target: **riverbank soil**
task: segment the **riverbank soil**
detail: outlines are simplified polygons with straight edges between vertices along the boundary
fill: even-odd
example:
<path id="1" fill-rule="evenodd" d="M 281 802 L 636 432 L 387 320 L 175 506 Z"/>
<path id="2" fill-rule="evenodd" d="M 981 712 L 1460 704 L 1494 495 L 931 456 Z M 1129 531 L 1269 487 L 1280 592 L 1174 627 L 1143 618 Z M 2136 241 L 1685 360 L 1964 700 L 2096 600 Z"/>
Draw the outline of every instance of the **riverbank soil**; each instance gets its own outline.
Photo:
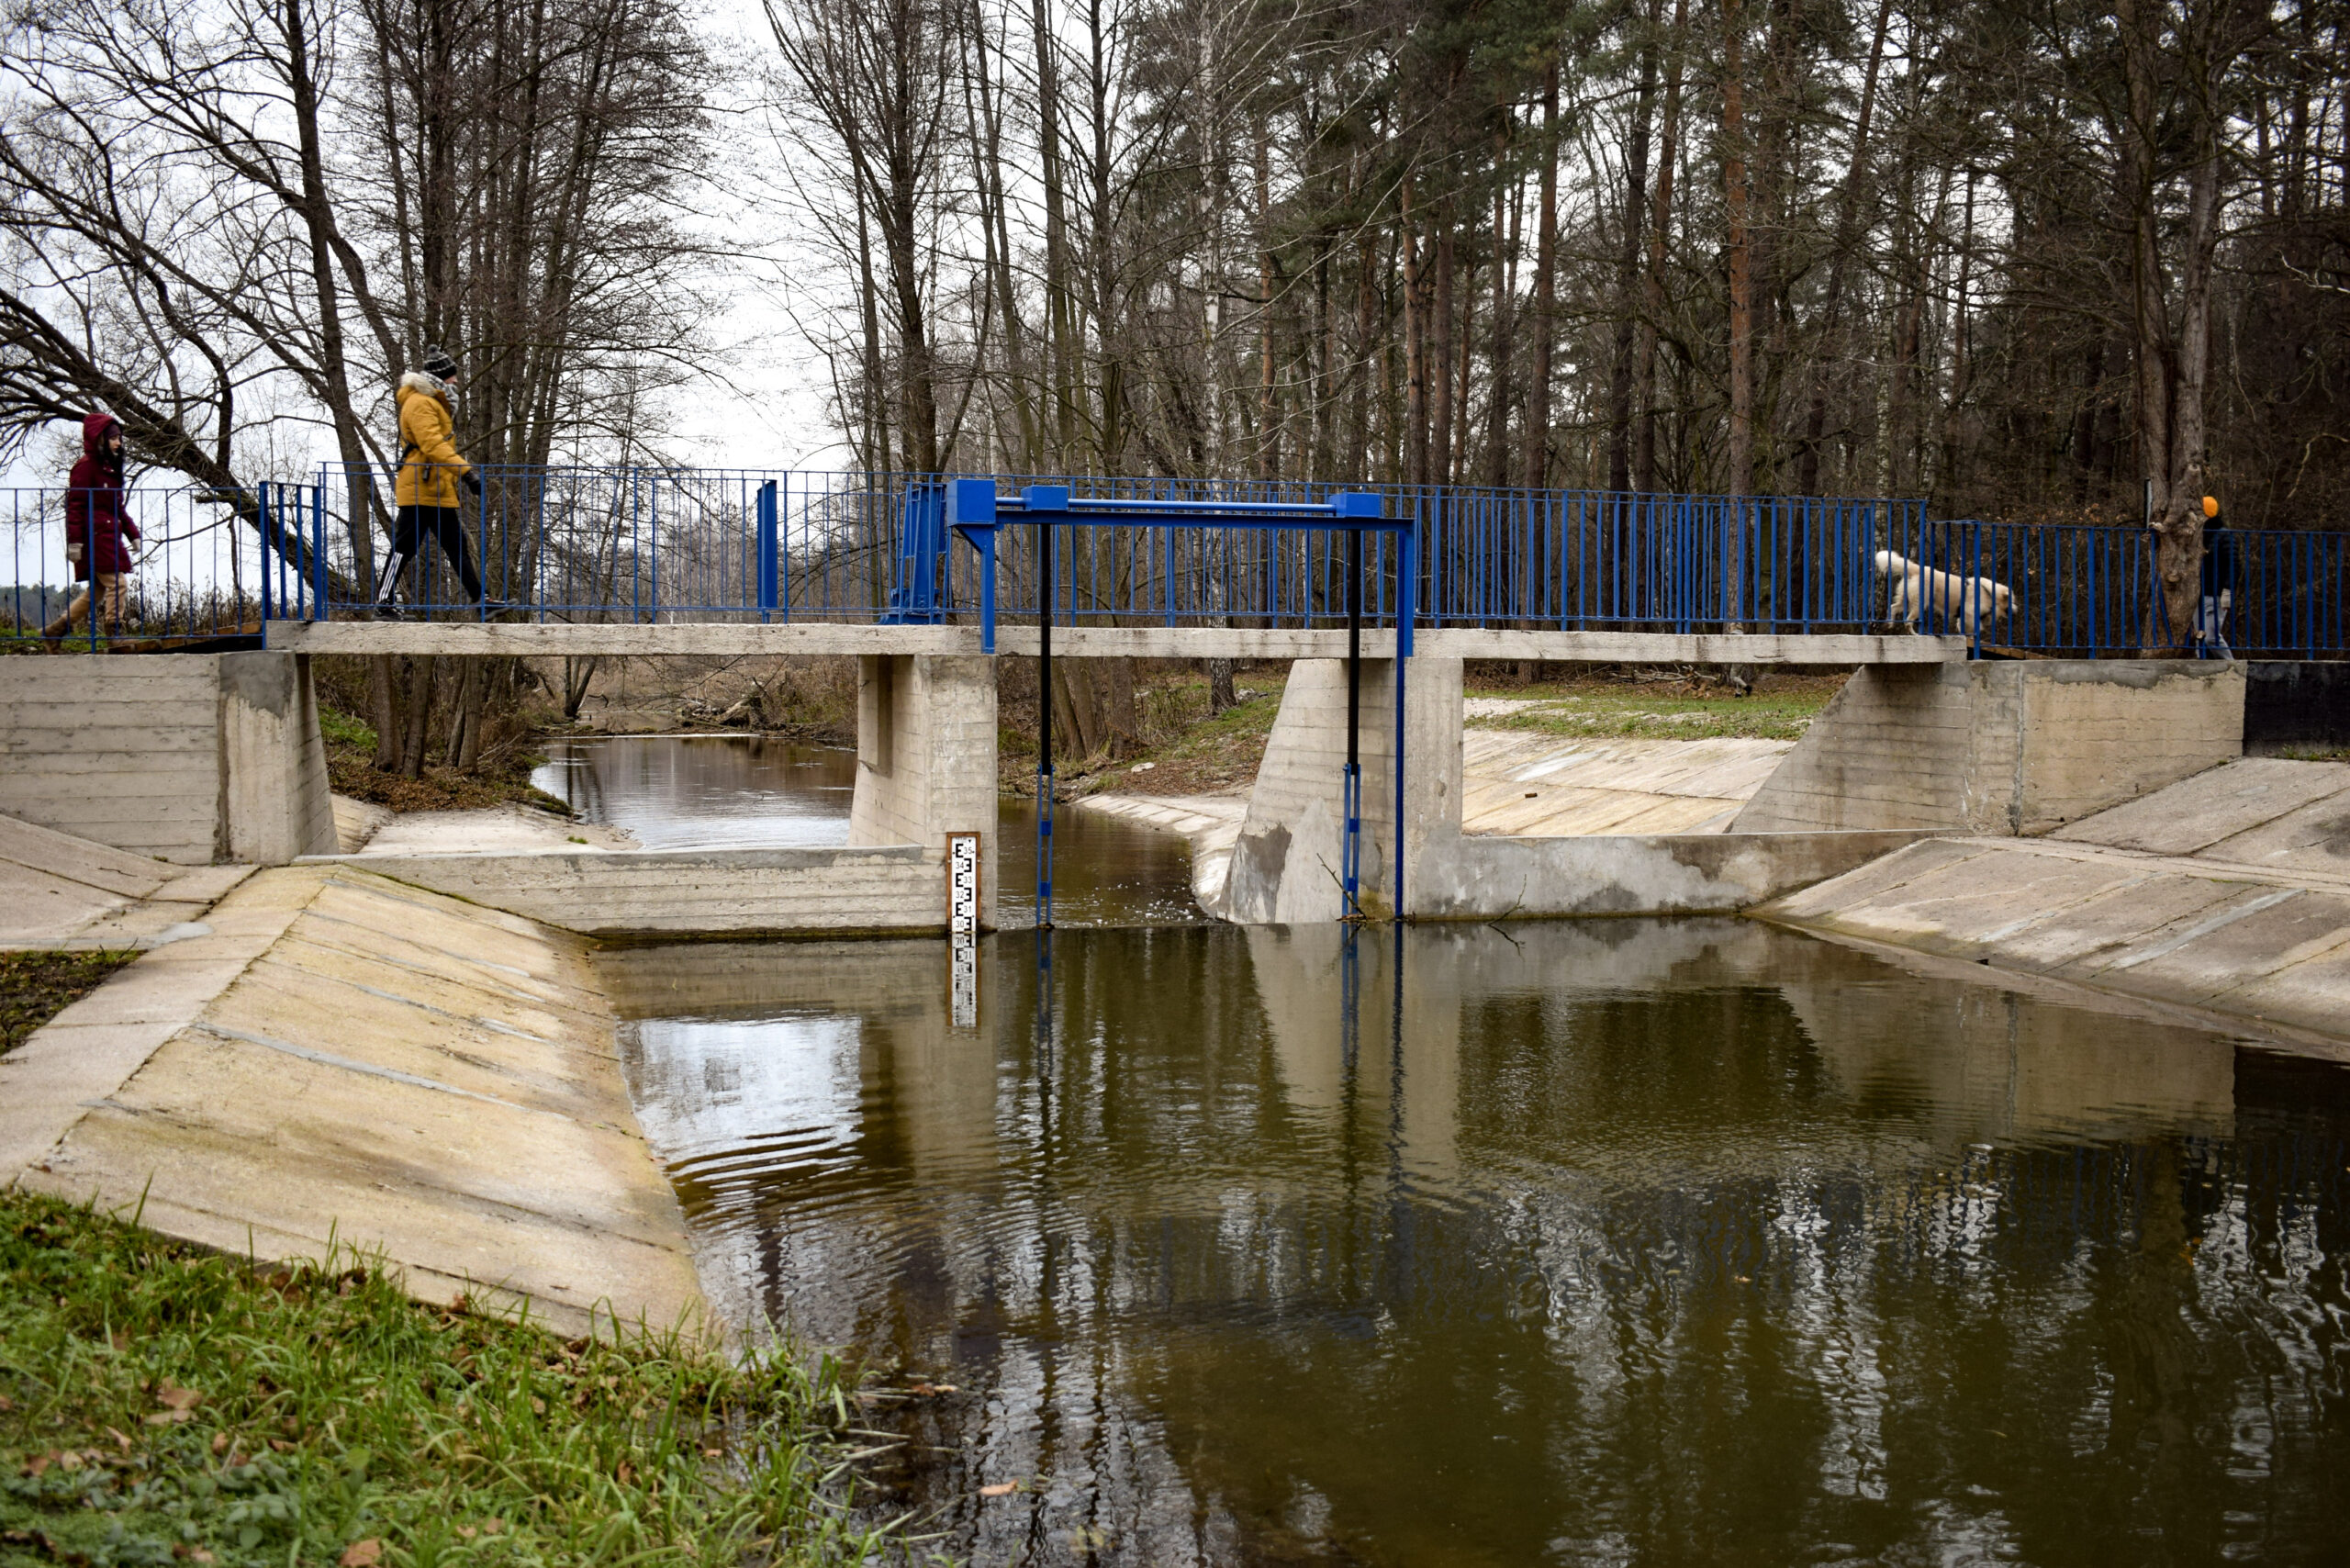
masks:
<path id="1" fill-rule="evenodd" d="M 1056 776 L 1066 796 L 1085 796 L 1110 791 L 1167 796 L 1192 796 L 1242 792 L 1254 783 L 1290 673 L 1286 660 L 1241 665 L 1234 675 L 1236 705 L 1211 715 L 1208 681 L 1195 661 L 1135 661 L 1135 701 L 1137 734 L 1132 744 L 1110 755 L 1078 756 L 1056 720 Z M 1005 670 L 999 705 L 1001 730 L 999 756 L 1003 788 L 1008 793 L 1034 796 L 1038 746 L 1035 660 L 1016 658 L 999 661 Z"/>
<path id="2" fill-rule="evenodd" d="M 136 950 L 0 953 L 0 1055 L 14 1049 L 51 1017 L 93 991 L 118 969 L 140 956 Z"/>
<path id="3" fill-rule="evenodd" d="M 434 1563 L 828 1564 L 867 1561 L 877 1542 L 844 1523 L 847 1490 L 834 1481 L 845 1413 L 857 1408 L 829 1361 L 811 1371 L 777 1353 L 740 1358 L 671 1336 L 568 1340 L 456 1304 L 442 1308 L 410 1301 L 372 1257 L 340 1249 L 320 1261 L 258 1270 L 50 1199 L 13 1192 L 0 1201 L 0 1564 L 339 1564 L 342 1568 L 420 1568 Z"/>

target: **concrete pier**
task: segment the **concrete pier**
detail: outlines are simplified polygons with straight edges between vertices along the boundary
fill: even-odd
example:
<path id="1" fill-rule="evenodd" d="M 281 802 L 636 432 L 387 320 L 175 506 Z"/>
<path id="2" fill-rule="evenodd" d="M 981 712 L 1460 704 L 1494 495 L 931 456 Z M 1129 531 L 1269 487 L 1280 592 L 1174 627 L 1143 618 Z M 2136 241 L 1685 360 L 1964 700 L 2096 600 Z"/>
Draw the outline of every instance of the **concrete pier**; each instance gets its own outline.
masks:
<path id="1" fill-rule="evenodd" d="M 857 767 L 849 828 L 850 846 L 913 846 L 934 874 L 934 924 L 946 925 L 946 840 L 949 834 L 974 833 L 981 836 L 982 925 L 996 924 L 998 885 L 998 762 L 997 688 L 992 659 L 961 656 L 871 655 L 859 657 Z"/>
<path id="2" fill-rule="evenodd" d="M 1343 660 L 1304 660 L 1293 665 L 1225 875 L 1222 899 L 1210 912 L 1239 924 L 1290 924 L 1335 921 L 1343 917 L 1343 771 L 1347 752 L 1347 670 Z M 1405 662 L 1403 712 L 1404 793 L 1397 812 L 1395 660 L 1363 661 L 1358 753 L 1362 772 L 1360 894 L 1367 910 L 1393 909 L 1399 829 L 1403 839 L 1405 910 L 1412 909 L 1414 866 L 1459 836 L 1461 793 L 1461 664 L 1459 660 L 1416 657 Z"/>
<path id="3" fill-rule="evenodd" d="M 2148 792 L 2243 755 L 2244 666 L 2221 660 L 2023 661 L 1857 672 L 1811 724 L 1794 750 L 1735 819 L 1731 831 L 1743 833 L 1964 827 L 1977 832 L 2033 835 Z"/>

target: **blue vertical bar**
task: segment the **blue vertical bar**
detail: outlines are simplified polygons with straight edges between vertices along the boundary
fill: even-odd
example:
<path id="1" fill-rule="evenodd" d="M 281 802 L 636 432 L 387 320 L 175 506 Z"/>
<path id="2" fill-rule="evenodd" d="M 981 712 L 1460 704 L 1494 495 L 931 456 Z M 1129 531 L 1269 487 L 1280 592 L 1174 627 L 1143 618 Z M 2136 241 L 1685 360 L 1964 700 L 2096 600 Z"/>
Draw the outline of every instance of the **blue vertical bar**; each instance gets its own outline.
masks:
<path id="1" fill-rule="evenodd" d="M 1971 607 L 1972 638 L 1971 656 L 1979 660 L 1982 655 L 1982 627 L 1986 613 L 1985 596 L 1982 586 L 1981 561 L 1982 523 L 1972 520 L 1968 525 L 1972 565 L 1969 574 L 1968 597 Z"/>
<path id="2" fill-rule="evenodd" d="M 264 626 L 273 619 L 273 603 L 270 577 L 272 568 L 270 494 L 271 481 L 263 480 L 257 485 L 257 510 L 260 523 L 261 562 L 260 580 L 261 617 Z M 95 570 L 93 566 L 92 622 L 94 628 L 97 618 L 97 604 Z M 85 555 L 95 560 L 95 543 L 84 543 Z M 85 526 L 85 539 L 92 537 L 93 531 Z"/>
<path id="3" fill-rule="evenodd" d="M 325 486 L 323 482 L 313 487 L 311 499 L 313 563 L 315 588 L 310 609 L 310 618 L 321 622 L 331 620 L 330 586 L 326 543 Z M 354 555 L 354 569 L 358 564 Z"/>
<path id="4" fill-rule="evenodd" d="M 756 493 L 755 507 L 756 532 L 755 542 L 758 604 L 763 623 L 770 621 L 778 601 L 778 485 L 771 479 L 764 483 Z"/>

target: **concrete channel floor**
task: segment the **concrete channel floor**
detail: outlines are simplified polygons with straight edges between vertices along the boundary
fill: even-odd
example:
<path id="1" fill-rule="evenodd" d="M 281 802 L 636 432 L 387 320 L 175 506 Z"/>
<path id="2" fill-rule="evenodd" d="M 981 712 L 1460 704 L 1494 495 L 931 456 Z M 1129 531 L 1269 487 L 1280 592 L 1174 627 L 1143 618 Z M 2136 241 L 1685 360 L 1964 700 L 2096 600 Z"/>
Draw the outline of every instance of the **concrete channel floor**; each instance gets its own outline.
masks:
<path id="1" fill-rule="evenodd" d="M 1463 832 L 1476 834 L 1531 837 L 1721 834 L 1795 743 L 1772 740 L 1565 739 L 1551 734 L 1472 727 L 1464 731 Z M 1246 793 L 1180 796 L 1106 793 L 1079 799 L 1077 806 L 1181 835 L 1191 841 L 1193 896 L 1203 907 L 1215 908 L 1249 802 Z M 1503 715 L 1540 703 L 1486 699 L 1472 700 L 1472 717 Z"/>
<path id="2" fill-rule="evenodd" d="M 150 1228 L 206 1246 L 270 1259 L 319 1256 L 335 1241 L 381 1249 L 420 1298 L 528 1305 L 532 1316 L 566 1334 L 620 1322 L 711 1327 L 675 1195 L 635 1125 L 618 1059 L 616 1026 L 579 938 L 339 864 L 253 872 L 204 915 L 204 933 L 147 953 L 0 1059 L 0 1181 L 138 1215 Z"/>
<path id="3" fill-rule="evenodd" d="M 2224 765 L 2074 823 L 2047 838 L 1937 836 L 1762 907 L 1757 913 L 1818 932 L 2044 976 L 2249 1025 L 2318 1053 L 2350 1060 L 2350 765 L 2250 758 Z"/>

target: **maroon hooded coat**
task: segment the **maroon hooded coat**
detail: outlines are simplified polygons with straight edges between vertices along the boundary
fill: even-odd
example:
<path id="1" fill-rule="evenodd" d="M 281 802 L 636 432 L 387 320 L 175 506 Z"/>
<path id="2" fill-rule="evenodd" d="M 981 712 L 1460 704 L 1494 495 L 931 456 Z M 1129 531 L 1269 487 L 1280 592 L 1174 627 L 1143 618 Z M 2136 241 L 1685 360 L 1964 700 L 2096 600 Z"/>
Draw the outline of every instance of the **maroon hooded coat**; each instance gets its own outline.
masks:
<path id="1" fill-rule="evenodd" d="M 93 573 L 118 574 L 130 571 L 134 558 L 130 544 L 141 540 L 140 531 L 127 511 L 122 465 L 105 452 L 105 438 L 119 422 L 110 414 L 99 410 L 86 415 L 83 426 L 84 454 L 71 470 L 65 505 L 67 543 L 84 545 L 73 569 L 76 581 L 89 581 Z"/>

